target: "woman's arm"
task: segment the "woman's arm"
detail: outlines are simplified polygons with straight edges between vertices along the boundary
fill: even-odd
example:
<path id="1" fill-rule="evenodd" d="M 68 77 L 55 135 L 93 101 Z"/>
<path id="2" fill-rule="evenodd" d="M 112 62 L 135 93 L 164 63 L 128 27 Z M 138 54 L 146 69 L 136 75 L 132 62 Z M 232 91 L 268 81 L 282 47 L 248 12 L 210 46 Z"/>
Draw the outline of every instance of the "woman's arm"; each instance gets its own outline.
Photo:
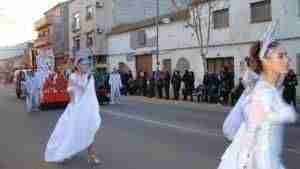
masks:
<path id="1" fill-rule="evenodd" d="M 271 109 L 272 99 L 272 94 L 264 93 L 259 93 L 262 91 L 257 91 L 259 92 L 254 92 L 250 97 L 251 100 L 247 103 L 245 107 L 246 123 L 246 130 L 244 136 L 243 134 L 241 149 L 239 159 L 240 168 L 248 167 L 252 165 L 253 160 L 256 159 L 255 149 L 257 142 L 256 143 L 257 134 L 261 128 L 261 124 L 262 125 L 264 121 L 266 121 L 268 114 Z"/>

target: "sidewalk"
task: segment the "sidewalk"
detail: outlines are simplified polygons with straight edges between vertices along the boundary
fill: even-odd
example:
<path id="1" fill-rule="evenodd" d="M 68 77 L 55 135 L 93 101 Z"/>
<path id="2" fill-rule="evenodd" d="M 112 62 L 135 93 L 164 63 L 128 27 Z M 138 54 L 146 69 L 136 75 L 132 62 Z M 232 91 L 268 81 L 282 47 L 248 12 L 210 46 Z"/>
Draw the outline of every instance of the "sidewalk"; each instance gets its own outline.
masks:
<path id="1" fill-rule="evenodd" d="M 234 107 L 230 106 L 225 106 L 221 104 L 216 104 L 203 102 L 199 102 L 199 103 L 195 101 L 194 102 L 181 100 L 176 101 L 174 100 L 169 100 L 156 98 L 152 98 L 141 96 L 128 96 L 128 100 L 137 101 L 143 101 L 148 103 L 159 104 L 178 105 L 185 107 L 198 108 L 204 107 L 210 109 L 216 109 L 223 112 L 230 112 L 230 110 Z M 297 103 L 296 111 L 300 114 L 300 103 Z"/>
<path id="2" fill-rule="evenodd" d="M 148 103 L 164 105 L 163 104 L 178 106 L 188 108 L 194 108 L 203 109 L 203 108 L 211 110 L 211 111 L 216 110 L 218 111 L 216 112 L 229 112 L 232 108 L 232 107 L 219 104 L 213 104 L 202 102 L 195 102 L 179 100 L 180 101 L 161 99 L 155 98 L 151 98 L 140 96 L 129 96 L 128 95 L 127 100 L 134 101 L 142 101 Z"/>

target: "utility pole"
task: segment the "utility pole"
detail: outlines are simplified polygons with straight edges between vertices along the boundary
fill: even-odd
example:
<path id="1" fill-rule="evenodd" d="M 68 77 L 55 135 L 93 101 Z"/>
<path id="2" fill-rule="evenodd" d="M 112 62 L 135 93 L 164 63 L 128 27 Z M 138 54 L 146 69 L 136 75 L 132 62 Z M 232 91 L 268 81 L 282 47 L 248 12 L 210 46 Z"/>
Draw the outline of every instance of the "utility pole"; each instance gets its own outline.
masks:
<path id="1" fill-rule="evenodd" d="M 156 0 L 156 67 L 158 72 L 159 68 L 159 64 L 160 66 L 159 57 L 159 0 Z"/>

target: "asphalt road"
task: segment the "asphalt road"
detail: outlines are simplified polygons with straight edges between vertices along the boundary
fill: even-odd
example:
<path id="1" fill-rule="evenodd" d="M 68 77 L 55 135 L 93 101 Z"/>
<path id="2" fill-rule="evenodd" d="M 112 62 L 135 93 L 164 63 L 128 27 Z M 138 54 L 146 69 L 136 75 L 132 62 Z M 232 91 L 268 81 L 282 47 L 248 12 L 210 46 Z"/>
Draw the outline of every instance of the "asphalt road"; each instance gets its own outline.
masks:
<path id="1" fill-rule="evenodd" d="M 86 169 L 90 168 L 123 169 L 216 169 L 220 158 L 228 143 L 224 139 L 221 132 L 222 123 L 228 109 L 221 106 L 211 105 L 200 105 L 180 102 L 178 103 L 136 97 L 124 98 L 122 105 L 111 105 L 101 107 L 101 115 L 103 119 L 103 125 L 97 136 L 96 143 L 96 147 L 100 157 L 104 162 L 102 166 L 92 167 L 87 164 L 86 152 L 82 152 L 66 165 L 50 164 L 43 162 L 43 154 L 48 139 L 57 121 L 63 110 L 62 109 L 43 111 L 29 114 L 24 111 L 24 101 L 16 99 L 12 88 L 8 88 L 0 87 L 0 111 L 1 115 L 0 122 L 0 169 Z M 300 128 L 296 125 L 290 127 L 287 136 L 287 144 L 284 155 L 288 169 L 298 169 L 297 165 L 300 158 L 300 145 L 298 140 Z"/>

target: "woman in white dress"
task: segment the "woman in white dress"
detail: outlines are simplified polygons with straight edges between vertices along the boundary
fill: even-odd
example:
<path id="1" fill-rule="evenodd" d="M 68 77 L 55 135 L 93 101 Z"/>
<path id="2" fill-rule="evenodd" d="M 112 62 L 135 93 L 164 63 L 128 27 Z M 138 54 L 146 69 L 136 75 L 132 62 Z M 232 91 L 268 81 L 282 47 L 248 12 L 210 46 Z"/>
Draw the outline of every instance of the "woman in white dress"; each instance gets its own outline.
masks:
<path id="1" fill-rule="evenodd" d="M 244 119 L 243 116 L 243 109 L 245 102 L 246 98 L 248 97 L 250 92 L 254 87 L 256 83 L 259 79 L 259 75 L 256 73 L 259 68 L 260 70 L 260 66 L 254 58 L 256 58 L 252 56 L 258 56 L 259 54 L 259 46 L 261 46 L 261 42 L 255 42 L 250 49 L 250 57 L 246 59 L 247 65 L 245 70 L 242 74 L 242 82 L 245 89 L 235 105 L 226 118 L 223 125 L 223 132 L 225 136 L 227 139 L 232 141 L 234 137 L 241 125 Z"/>
<path id="2" fill-rule="evenodd" d="M 284 165 L 282 164 L 281 157 L 284 126 L 286 123 L 295 122 L 297 118 L 294 108 L 283 101 L 281 92 L 277 87 L 282 74 L 286 74 L 288 70 L 288 60 L 287 53 L 284 47 L 277 42 L 271 42 L 265 45 L 265 50 L 260 49 L 260 56 L 255 59 L 261 64 L 260 78 L 249 95 L 246 99 L 243 111 L 244 120 L 241 125 L 231 144 L 223 155 L 218 169 L 285 169 Z"/>
<path id="3" fill-rule="evenodd" d="M 59 119 L 55 128 L 48 142 L 45 154 L 45 161 L 50 162 L 63 162 L 71 158 L 78 153 L 87 149 L 88 149 L 88 162 L 92 164 L 99 164 L 100 160 L 97 158 L 95 150 L 93 145 L 96 134 L 100 126 L 101 122 L 101 118 L 99 114 L 99 106 L 95 92 L 94 79 L 92 75 L 88 73 L 89 64 L 89 60 L 85 59 L 79 59 L 78 64 L 78 72 L 72 73 L 69 80 L 69 85 L 68 90 L 71 100 L 64 112 Z"/>

